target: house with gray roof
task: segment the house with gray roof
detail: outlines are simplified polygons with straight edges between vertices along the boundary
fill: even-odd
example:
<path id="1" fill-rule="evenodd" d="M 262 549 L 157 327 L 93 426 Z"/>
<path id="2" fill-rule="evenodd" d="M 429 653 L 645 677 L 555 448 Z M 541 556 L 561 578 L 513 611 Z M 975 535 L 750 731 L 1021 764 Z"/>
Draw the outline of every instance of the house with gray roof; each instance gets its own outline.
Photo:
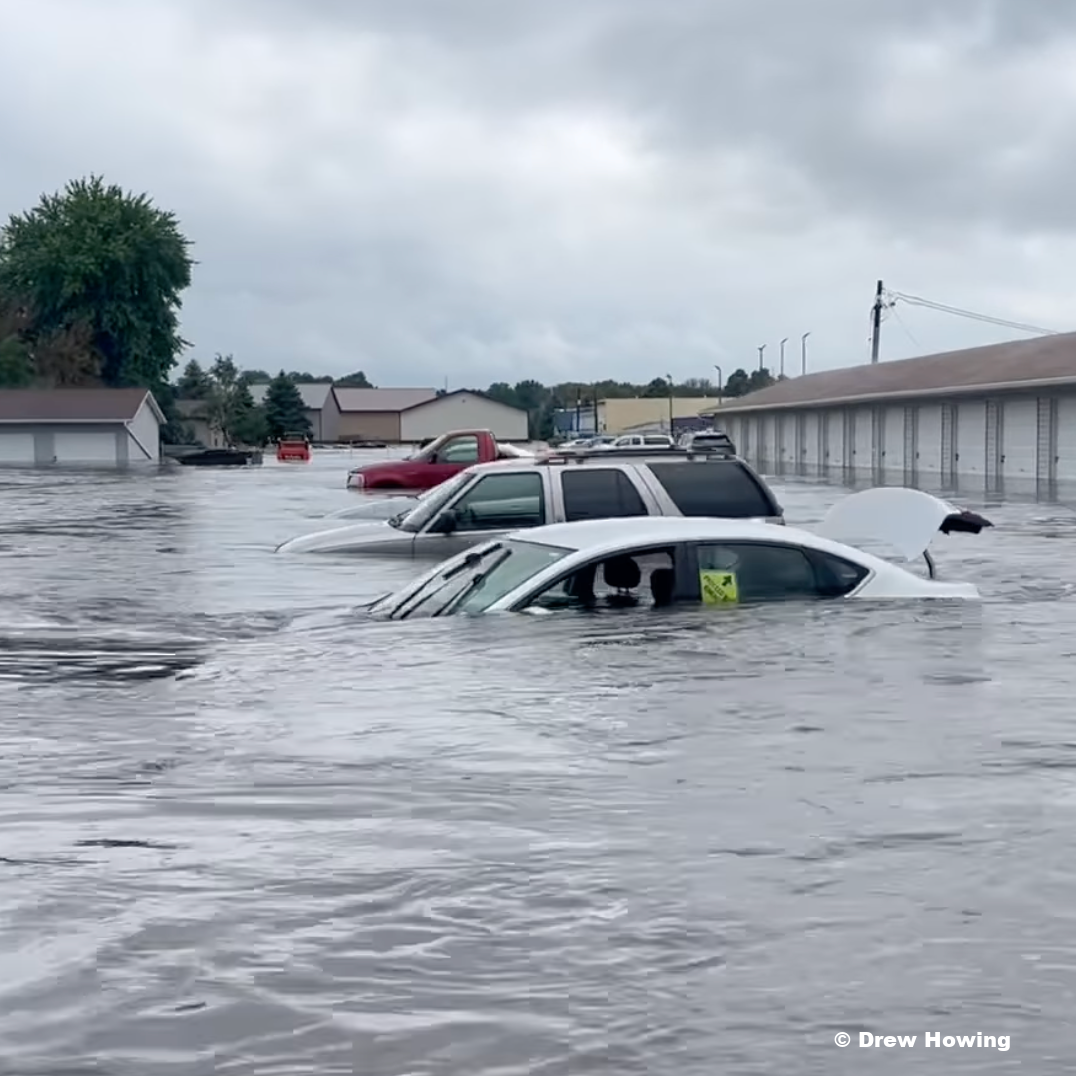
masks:
<path id="1" fill-rule="evenodd" d="M 94 388 L 62 389 L 0 389 L 0 464 L 11 466 L 65 465 L 111 467 L 157 464 L 161 458 L 160 429 L 166 420 L 151 392 L 142 388 Z"/>

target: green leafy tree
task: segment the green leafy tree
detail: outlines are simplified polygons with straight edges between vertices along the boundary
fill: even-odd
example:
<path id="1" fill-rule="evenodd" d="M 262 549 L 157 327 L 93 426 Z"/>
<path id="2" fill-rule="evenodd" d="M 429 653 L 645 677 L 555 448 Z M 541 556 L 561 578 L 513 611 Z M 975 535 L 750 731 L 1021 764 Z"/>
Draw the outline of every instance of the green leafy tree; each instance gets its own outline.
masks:
<path id="1" fill-rule="evenodd" d="M 364 371 L 356 371 L 334 381 L 334 384 L 340 387 L 367 388 L 373 388 L 375 387 L 367 378 Z M 318 378 L 319 381 L 323 379 Z"/>
<path id="2" fill-rule="evenodd" d="M 32 313 L 25 336 L 31 347 L 84 325 L 89 346 L 98 358 L 99 378 L 107 385 L 156 385 L 165 381 L 185 343 L 177 329 L 181 294 L 191 282 L 190 246 L 173 215 L 155 207 L 147 195 L 132 195 L 96 176 L 69 182 L 62 192 L 44 195 L 33 210 L 12 216 L 0 232 L 0 293 L 20 297 Z"/>
<path id="3" fill-rule="evenodd" d="M 229 443 L 256 446 L 264 445 L 269 438 L 266 414 L 264 409 L 256 405 L 247 383 L 241 379 L 237 384 L 233 397 L 225 435 Z"/>
<path id="4" fill-rule="evenodd" d="M 203 400 L 208 399 L 213 389 L 213 380 L 197 360 L 192 359 L 185 366 L 174 391 L 178 399 Z"/>
<path id="5" fill-rule="evenodd" d="M 12 335 L 0 341 L 0 388 L 21 388 L 30 386 L 35 378 L 35 369 L 29 348 L 19 337 Z"/>
<path id="6" fill-rule="evenodd" d="M 745 369 L 741 368 L 736 368 L 729 376 L 724 387 L 724 395 L 731 397 L 739 397 L 745 395 L 750 389 L 750 379 Z"/>
<path id="7" fill-rule="evenodd" d="M 748 379 L 748 392 L 754 392 L 770 386 L 777 382 L 768 368 L 763 367 L 752 372 Z"/>
<path id="8" fill-rule="evenodd" d="M 278 440 L 288 433 L 300 433 L 308 436 L 312 434 L 312 426 L 306 413 L 304 403 L 297 385 L 283 370 L 269 383 L 264 400 L 264 410 L 269 440 Z"/>
<path id="9" fill-rule="evenodd" d="M 241 377 L 237 366 L 231 355 L 224 356 L 217 354 L 208 374 L 212 385 L 205 404 L 205 417 L 210 426 L 219 432 L 227 444 L 263 444 L 267 438 L 267 432 L 264 411 L 255 404 L 248 383 Z"/>

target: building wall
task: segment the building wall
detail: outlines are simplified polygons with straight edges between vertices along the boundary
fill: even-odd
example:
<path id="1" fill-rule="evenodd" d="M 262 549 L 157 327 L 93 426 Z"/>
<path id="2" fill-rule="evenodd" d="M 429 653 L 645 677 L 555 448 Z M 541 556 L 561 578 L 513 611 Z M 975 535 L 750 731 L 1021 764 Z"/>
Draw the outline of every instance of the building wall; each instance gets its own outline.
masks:
<path id="1" fill-rule="evenodd" d="M 351 442 L 356 440 L 383 441 L 390 443 L 400 443 L 400 412 L 343 412 L 339 416 L 335 441 Z"/>
<path id="2" fill-rule="evenodd" d="M 0 427 L 0 463 L 19 466 L 62 465 L 117 466 L 131 462 L 131 441 L 126 427 L 123 423 L 111 424 L 94 423 L 81 425 L 73 424 L 32 424 Z"/>
<path id="3" fill-rule="evenodd" d="M 599 401 L 598 416 L 601 432 L 619 434 L 631 428 L 653 423 L 658 424 L 664 432 L 668 432 L 670 401 L 668 397 L 638 397 L 634 398 L 611 398 Z M 705 397 L 685 398 L 674 397 L 672 401 L 673 418 L 697 417 L 701 408 L 718 405 L 718 399 Z"/>
<path id="4" fill-rule="evenodd" d="M 159 461 L 161 456 L 161 447 L 160 424 L 147 397 L 130 423 L 130 432 L 133 437 L 129 449 L 130 461 L 155 462 Z"/>
<path id="5" fill-rule="evenodd" d="M 316 434 L 314 439 L 329 443 L 333 443 L 338 440 L 341 415 L 336 400 L 335 394 L 330 391 L 318 415 L 318 423 L 315 427 Z"/>
<path id="6" fill-rule="evenodd" d="M 436 437 L 451 430 L 488 429 L 501 441 L 528 440 L 528 416 L 526 412 L 473 393 L 461 392 L 441 397 L 400 413 L 400 438 L 404 443 L 417 442 L 429 437 Z"/>
<path id="7" fill-rule="evenodd" d="M 714 425 L 727 431 L 741 454 L 765 473 L 777 477 L 799 475 L 860 484 L 906 485 L 984 495 L 1047 493 L 1056 483 L 1076 483 L 1076 392 L 1035 393 L 1014 391 L 929 401 L 897 400 L 870 406 L 807 407 L 768 412 L 732 413 L 719 416 Z"/>

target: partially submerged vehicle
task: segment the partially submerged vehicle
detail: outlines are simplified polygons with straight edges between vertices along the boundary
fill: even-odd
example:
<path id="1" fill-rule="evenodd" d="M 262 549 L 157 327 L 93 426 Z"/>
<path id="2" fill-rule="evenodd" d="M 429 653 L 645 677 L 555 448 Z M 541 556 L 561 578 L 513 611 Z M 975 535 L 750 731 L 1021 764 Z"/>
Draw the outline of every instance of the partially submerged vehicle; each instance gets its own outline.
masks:
<path id="1" fill-rule="evenodd" d="M 474 464 L 506 459 L 529 458 L 534 455 L 531 451 L 499 441 L 490 430 L 455 430 L 424 443 L 409 457 L 366 464 L 348 471 L 347 488 L 361 490 L 395 490 L 418 491 L 431 489 Z"/>
<path id="2" fill-rule="evenodd" d="M 391 619 L 509 611 L 543 614 L 558 610 L 690 605 L 717 606 L 816 599 L 979 599 L 974 583 L 938 581 L 928 547 L 938 533 L 978 533 L 991 522 L 915 489 L 882 488 L 851 495 L 832 509 L 817 532 L 749 520 L 686 518 L 605 519 L 553 525 L 514 533 L 482 544 L 442 563 L 402 590 L 379 599 L 368 608 L 372 616 Z M 836 538 L 836 534 L 881 540 L 909 561 L 925 556 L 929 572 L 924 576 Z M 645 581 L 648 598 L 637 595 Z"/>
<path id="3" fill-rule="evenodd" d="M 308 438 L 305 434 L 296 432 L 287 432 L 280 439 L 277 446 L 276 455 L 278 462 L 309 462 L 311 458 L 311 450 Z"/>
<path id="4" fill-rule="evenodd" d="M 442 559 L 501 534 L 522 528 L 589 519 L 659 516 L 710 516 L 782 520 L 782 508 L 762 478 L 744 461 L 723 450 L 693 452 L 661 447 L 649 452 L 630 449 L 551 453 L 545 456 L 473 466 L 413 502 L 405 502 L 394 516 L 387 507 L 376 509 L 386 515 L 364 517 L 366 522 L 325 529 L 284 542 L 277 552 L 349 553 Z"/>

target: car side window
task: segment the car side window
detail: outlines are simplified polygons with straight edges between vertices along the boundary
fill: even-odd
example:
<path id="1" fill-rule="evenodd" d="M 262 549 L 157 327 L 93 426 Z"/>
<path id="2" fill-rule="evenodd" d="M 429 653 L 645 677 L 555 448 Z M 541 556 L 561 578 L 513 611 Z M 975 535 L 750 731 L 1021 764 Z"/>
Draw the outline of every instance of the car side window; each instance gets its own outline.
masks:
<path id="1" fill-rule="evenodd" d="M 451 507 L 455 513 L 456 531 L 502 530 L 540 526 L 546 523 L 545 497 L 542 476 L 536 470 L 511 474 L 486 475 L 469 487 Z"/>
<path id="2" fill-rule="evenodd" d="M 740 602 L 779 601 L 834 596 L 826 578 L 819 578 L 814 562 L 798 547 L 774 543 L 728 542 L 724 543 L 700 543 L 697 548 L 700 591 L 703 604 L 728 604 Z"/>
<path id="3" fill-rule="evenodd" d="M 476 463 L 479 459 L 479 443 L 476 435 L 465 435 L 451 440 L 441 447 L 437 454 L 434 463 Z"/>
<path id="4" fill-rule="evenodd" d="M 641 496 L 626 474 L 616 468 L 599 468 L 587 466 L 567 468 L 560 472 L 564 502 L 566 521 L 641 516 L 649 514 Z"/>
<path id="5" fill-rule="evenodd" d="M 870 574 L 866 568 L 840 557 L 818 551 L 812 549 L 810 556 L 816 567 L 816 573 L 825 597 L 842 597 L 854 590 Z"/>

